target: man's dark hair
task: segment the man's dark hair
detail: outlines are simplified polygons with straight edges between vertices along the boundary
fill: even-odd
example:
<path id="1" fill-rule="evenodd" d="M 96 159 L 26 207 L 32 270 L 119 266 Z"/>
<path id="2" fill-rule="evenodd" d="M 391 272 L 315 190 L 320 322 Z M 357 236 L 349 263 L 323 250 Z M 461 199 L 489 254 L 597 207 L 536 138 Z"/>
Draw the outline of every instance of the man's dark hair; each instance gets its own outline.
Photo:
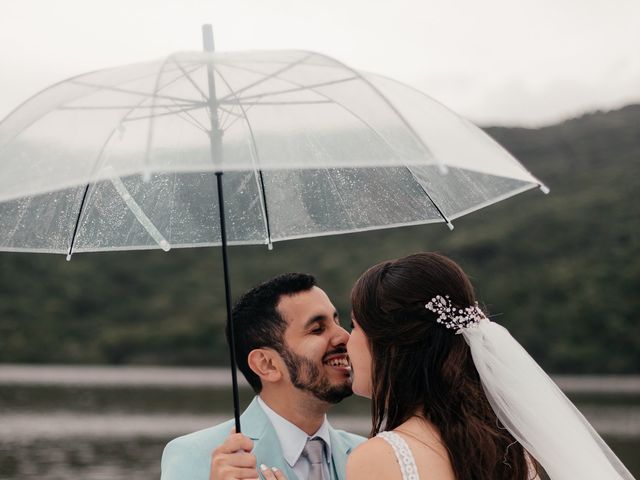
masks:
<path id="1" fill-rule="evenodd" d="M 268 347 L 280 352 L 284 351 L 284 333 L 287 327 L 287 323 L 281 316 L 276 308 L 282 296 L 291 295 L 309 290 L 316 285 L 316 279 L 311 275 L 300 273 L 286 273 L 277 276 L 253 288 L 240 297 L 233 308 L 232 315 L 234 323 L 236 358 L 238 367 L 256 393 L 260 392 L 262 388 L 261 380 L 250 368 L 248 364 L 248 355 L 253 349 Z M 227 340 L 230 344 L 230 334 L 227 326 L 226 332 Z"/>

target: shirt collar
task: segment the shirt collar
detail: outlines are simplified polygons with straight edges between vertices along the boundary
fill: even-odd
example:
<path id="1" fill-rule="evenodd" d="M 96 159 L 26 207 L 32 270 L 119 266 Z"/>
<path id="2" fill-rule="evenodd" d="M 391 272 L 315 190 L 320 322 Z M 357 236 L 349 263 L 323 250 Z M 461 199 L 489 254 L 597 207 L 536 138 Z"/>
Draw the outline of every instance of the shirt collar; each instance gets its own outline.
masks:
<path id="1" fill-rule="evenodd" d="M 298 427 L 278 414 L 273 410 L 258 396 L 258 402 L 272 424 L 280 442 L 284 458 L 292 468 L 297 462 L 309 438 L 320 437 L 325 443 L 325 457 L 328 462 L 331 457 L 331 450 L 329 424 L 325 414 L 323 422 L 317 432 L 310 436 Z"/>

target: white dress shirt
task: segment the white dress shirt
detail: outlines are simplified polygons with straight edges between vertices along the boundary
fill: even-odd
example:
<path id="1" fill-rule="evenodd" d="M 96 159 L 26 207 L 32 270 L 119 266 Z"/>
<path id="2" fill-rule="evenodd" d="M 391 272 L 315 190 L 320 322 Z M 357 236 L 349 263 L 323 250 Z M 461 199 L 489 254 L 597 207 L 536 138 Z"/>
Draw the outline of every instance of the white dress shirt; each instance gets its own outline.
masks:
<path id="1" fill-rule="evenodd" d="M 302 452 L 308 439 L 316 437 L 322 438 L 325 443 L 325 461 L 323 466 L 325 478 L 330 480 L 331 476 L 331 449 L 328 420 L 325 416 L 324 420 L 317 432 L 310 436 L 298 427 L 275 412 L 258 396 L 258 402 L 272 424 L 278 437 L 285 460 L 294 471 L 300 480 L 307 479 L 310 466 L 306 457 L 302 456 Z"/>

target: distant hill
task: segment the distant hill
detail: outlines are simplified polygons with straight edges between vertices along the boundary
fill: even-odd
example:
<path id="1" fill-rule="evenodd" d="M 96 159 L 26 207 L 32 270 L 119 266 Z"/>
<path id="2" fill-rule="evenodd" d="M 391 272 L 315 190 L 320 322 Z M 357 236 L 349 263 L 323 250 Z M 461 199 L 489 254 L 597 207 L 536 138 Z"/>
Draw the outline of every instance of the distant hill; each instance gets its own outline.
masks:
<path id="1" fill-rule="evenodd" d="M 231 247 L 232 282 L 235 295 L 259 281 L 285 270 L 314 272 L 343 315 L 348 318 L 348 291 L 359 274 L 374 262 L 422 250 L 438 250 L 455 258 L 472 276 L 480 297 L 498 321 L 506 325 L 544 367 L 552 372 L 639 373 L 640 362 L 640 104 L 614 111 L 593 113 L 541 129 L 490 128 L 486 130 L 552 189 L 547 197 L 538 191 L 528 192 L 457 220 L 453 233 L 438 225 L 423 226 L 280 243 L 271 253 L 264 247 Z M 153 252 L 126 252 L 77 255 L 70 263 L 60 256 L 0 253 L 0 362 L 200 364 L 226 364 L 227 353 L 222 334 L 224 303 L 219 248 Z"/>

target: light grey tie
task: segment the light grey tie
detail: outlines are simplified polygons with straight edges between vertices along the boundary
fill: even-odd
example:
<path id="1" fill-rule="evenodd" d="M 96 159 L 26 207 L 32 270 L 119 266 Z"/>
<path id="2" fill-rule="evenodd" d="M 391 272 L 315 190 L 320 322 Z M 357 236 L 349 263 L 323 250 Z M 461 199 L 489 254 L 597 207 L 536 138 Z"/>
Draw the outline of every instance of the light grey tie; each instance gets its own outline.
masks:
<path id="1" fill-rule="evenodd" d="M 301 454 L 309 460 L 309 471 L 308 480 L 326 480 L 323 465 L 325 456 L 324 443 L 325 443 L 319 436 L 308 440 Z"/>

